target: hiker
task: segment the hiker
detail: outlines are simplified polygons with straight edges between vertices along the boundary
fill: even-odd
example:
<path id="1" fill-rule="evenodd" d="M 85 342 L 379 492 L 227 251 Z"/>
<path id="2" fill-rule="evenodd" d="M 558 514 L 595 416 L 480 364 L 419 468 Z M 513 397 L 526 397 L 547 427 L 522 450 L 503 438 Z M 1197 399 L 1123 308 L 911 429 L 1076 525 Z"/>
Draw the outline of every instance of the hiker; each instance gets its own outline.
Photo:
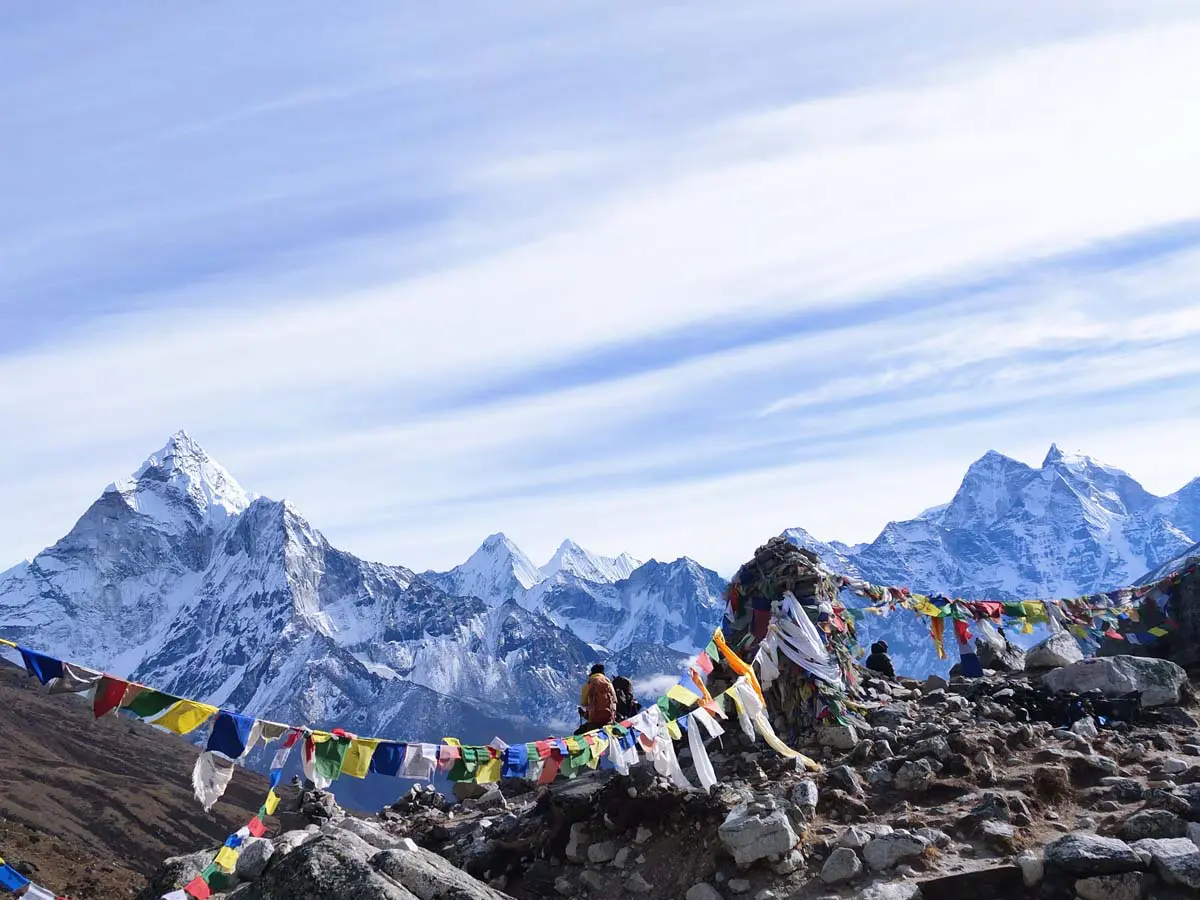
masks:
<path id="1" fill-rule="evenodd" d="M 871 653 L 865 661 L 866 668 L 892 678 L 896 677 L 893 664 L 888 653 L 888 646 L 885 640 L 880 640 L 873 643 L 871 647 Z"/>
<path id="2" fill-rule="evenodd" d="M 588 680 L 582 687 L 579 712 L 587 720 L 575 731 L 577 735 L 598 729 L 616 722 L 617 706 L 617 695 L 612 683 L 605 674 L 605 666 L 600 662 L 591 667 Z"/>
<path id="3" fill-rule="evenodd" d="M 632 683 L 630 679 L 624 676 L 616 676 L 612 682 L 617 698 L 616 715 L 617 721 L 624 721 L 630 719 L 640 711 L 641 705 L 634 696 Z"/>

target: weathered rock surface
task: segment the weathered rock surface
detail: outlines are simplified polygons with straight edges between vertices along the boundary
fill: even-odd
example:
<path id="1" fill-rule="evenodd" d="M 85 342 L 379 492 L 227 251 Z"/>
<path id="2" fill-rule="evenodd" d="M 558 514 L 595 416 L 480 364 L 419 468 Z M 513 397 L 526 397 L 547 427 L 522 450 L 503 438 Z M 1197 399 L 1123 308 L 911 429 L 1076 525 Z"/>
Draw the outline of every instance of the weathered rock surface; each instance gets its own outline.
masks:
<path id="1" fill-rule="evenodd" d="M 863 866 L 854 850 L 844 846 L 836 848 L 826 861 L 821 870 L 820 877 L 824 883 L 832 885 L 838 884 L 855 879 L 863 870 Z"/>
<path id="2" fill-rule="evenodd" d="M 1167 884 L 1178 885 L 1200 891 L 1200 849 L 1188 838 L 1170 838 L 1168 839 L 1147 839 L 1136 842 L 1133 846 L 1134 850 L 1147 851 L 1151 854 L 1153 871 Z"/>
<path id="3" fill-rule="evenodd" d="M 1031 648 L 1025 653 L 1025 665 L 1027 669 L 1038 669 L 1068 666 L 1083 659 L 1083 653 L 1076 639 L 1067 632 L 1058 632 Z"/>
<path id="4" fill-rule="evenodd" d="M 868 867 L 875 871 L 881 871 L 892 868 L 903 861 L 921 856 L 930 844 L 924 839 L 909 833 L 895 832 L 895 833 L 874 838 L 862 849 L 863 857 Z"/>
<path id="5" fill-rule="evenodd" d="M 420 900 L 505 900 L 506 896 L 473 878 L 436 854 L 422 849 L 394 849 L 382 851 L 371 859 L 371 864 L 381 872 L 401 884 Z"/>
<path id="6" fill-rule="evenodd" d="M 1183 686 L 1187 681 L 1186 672 L 1178 665 L 1168 660 L 1129 656 L 1112 656 L 1077 661 L 1048 673 L 1042 679 L 1052 690 L 1079 693 L 1096 690 L 1107 696 L 1118 696 L 1135 691 L 1141 692 L 1143 706 L 1152 707 L 1179 703 Z"/>
<path id="7" fill-rule="evenodd" d="M 769 856 L 785 854 L 795 846 L 799 839 L 784 811 L 770 797 L 742 804 L 732 810 L 719 828 L 718 833 L 721 841 L 739 865 L 747 865 Z"/>
<path id="8" fill-rule="evenodd" d="M 285 856 L 277 865 L 269 866 L 261 879 L 253 885 L 252 900 L 295 900 L 301 896 L 309 900 L 345 900 L 348 896 L 361 900 L 417 900 L 416 896 L 395 880 L 376 870 L 369 862 L 377 850 L 349 833 L 342 836 L 322 835 Z"/>
<path id="9" fill-rule="evenodd" d="M 1104 875 L 1145 869 L 1141 856 L 1123 841 L 1087 833 L 1078 832 L 1066 835 L 1053 841 L 1046 846 L 1044 857 L 1047 869 L 1079 876 Z"/>

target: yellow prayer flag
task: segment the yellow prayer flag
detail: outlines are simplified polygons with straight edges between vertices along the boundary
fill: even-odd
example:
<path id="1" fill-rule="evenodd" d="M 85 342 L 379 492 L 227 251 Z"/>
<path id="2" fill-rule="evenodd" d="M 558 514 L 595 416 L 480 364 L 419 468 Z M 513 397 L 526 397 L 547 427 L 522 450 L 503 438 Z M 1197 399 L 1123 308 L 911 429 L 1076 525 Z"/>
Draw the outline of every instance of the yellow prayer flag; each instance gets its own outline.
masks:
<path id="1" fill-rule="evenodd" d="M 677 683 L 667 691 L 666 697 L 676 701 L 686 706 L 691 706 L 699 702 L 700 697 L 692 691 Z"/>
<path id="2" fill-rule="evenodd" d="M 204 723 L 217 712 L 217 707 L 190 700 L 181 700 L 170 707 L 159 717 L 153 720 L 154 725 L 180 735 L 186 735 Z"/>
<path id="3" fill-rule="evenodd" d="M 1169 632 L 1167 629 L 1160 627 L 1155 627 L 1148 629 L 1148 632 L 1158 637 L 1163 637 L 1169 634 Z"/>
<path id="4" fill-rule="evenodd" d="M 365 778 L 368 774 L 373 755 L 381 739 L 365 738 L 354 738 L 346 752 L 342 763 L 341 774 L 348 775 L 358 778 Z"/>
<path id="5" fill-rule="evenodd" d="M 669 736 L 674 740 L 682 740 L 682 732 L 677 720 L 671 720 L 666 725 Z"/>
<path id="6" fill-rule="evenodd" d="M 1033 624 L 1027 619 L 1021 619 L 1021 633 L 1025 634 L 1029 634 L 1034 631 Z"/>
<path id="7" fill-rule="evenodd" d="M 280 798 L 272 788 L 268 793 L 264 803 L 264 807 L 268 815 L 273 815 L 278 805 Z"/>
<path id="8" fill-rule="evenodd" d="M 224 872 L 229 873 L 233 872 L 240 852 L 230 847 L 224 846 L 218 852 L 214 860 L 214 864 Z"/>
<path id="9" fill-rule="evenodd" d="M 477 767 L 475 781 L 478 783 L 484 783 L 497 782 L 501 779 L 502 763 L 501 758 L 497 757 L 481 764 Z"/>

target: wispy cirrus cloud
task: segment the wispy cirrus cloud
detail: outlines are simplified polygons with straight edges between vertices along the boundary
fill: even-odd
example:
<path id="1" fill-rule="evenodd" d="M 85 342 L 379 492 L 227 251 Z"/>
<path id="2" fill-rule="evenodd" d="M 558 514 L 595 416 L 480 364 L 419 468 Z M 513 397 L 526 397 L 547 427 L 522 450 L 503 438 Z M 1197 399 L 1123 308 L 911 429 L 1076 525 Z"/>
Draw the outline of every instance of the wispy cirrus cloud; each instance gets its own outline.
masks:
<path id="1" fill-rule="evenodd" d="M 613 4 L 479 6 L 476 17 L 367 5 L 354 19 L 323 10 L 213 4 L 187 13 L 78 6 L 53 14 L 0 14 L 0 103 L 15 112 L 0 128 L 0 254 L 0 422 L 0 497 L 22 517 L 0 528 L 0 544 L 14 560 L 55 539 L 99 489 L 184 425 L 256 492 L 293 498 L 332 539 L 359 553 L 423 568 L 457 563 L 483 535 L 502 528 L 542 556 L 566 533 L 599 549 L 665 557 L 686 553 L 726 570 L 766 535 L 793 524 L 852 541 L 946 497 L 969 460 L 991 447 L 1030 457 L 1053 440 L 1107 456 L 1164 491 L 1198 472 L 1183 443 L 1149 440 L 1155 430 L 1194 420 L 1200 326 L 1193 300 L 1200 275 L 1200 129 L 1190 111 L 1200 80 L 1200 19 L 1187 4 L 1054 4 L 1024 18 L 1006 4 L 752 3 L 682 8 Z"/>

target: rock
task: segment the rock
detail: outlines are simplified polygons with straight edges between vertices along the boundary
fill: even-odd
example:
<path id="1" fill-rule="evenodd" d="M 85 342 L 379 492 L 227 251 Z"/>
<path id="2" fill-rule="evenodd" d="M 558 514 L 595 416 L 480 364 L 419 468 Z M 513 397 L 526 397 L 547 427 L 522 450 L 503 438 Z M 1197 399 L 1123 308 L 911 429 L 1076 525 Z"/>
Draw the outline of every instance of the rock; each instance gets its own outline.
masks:
<path id="1" fill-rule="evenodd" d="M 1006 642 L 996 646 L 982 640 L 977 643 L 977 657 L 983 668 L 997 671 L 1014 672 L 1023 671 L 1026 667 L 1026 652 L 1021 648 L 1013 644 Z"/>
<path id="2" fill-rule="evenodd" d="M 1151 854 L 1153 871 L 1167 884 L 1181 885 L 1196 890 L 1200 890 L 1200 849 L 1188 838 L 1168 838 L 1166 839 L 1146 839 L 1138 841 L 1131 846 L 1136 851 L 1147 851 Z"/>
<path id="3" fill-rule="evenodd" d="M 629 847 L 622 847 L 617 852 L 612 861 L 612 865 L 617 868 L 626 868 L 629 858 L 632 852 Z"/>
<path id="4" fill-rule="evenodd" d="M 826 861 L 821 870 L 820 877 L 824 883 L 833 885 L 849 881 L 858 876 L 863 870 L 862 864 L 854 850 L 846 846 L 842 846 L 835 849 Z"/>
<path id="5" fill-rule="evenodd" d="M 999 821 L 984 821 L 979 825 L 978 832 L 982 840 L 993 849 L 1006 853 L 1012 852 L 1015 848 L 1015 836 L 1013 826 L 1007 822 Z"/>
<path id="6" fill-rule="evenodd" d="M 339 832 L 335 835 L 322 834 L 291 852 L 268 868 L 254 886 L 256 900 L 293 900 L 299 896 L 310 900 L 343 900 L 349 896 L 360 900 L 413 900 L 418 896 L 372 866 L 370 861 L 377 850 L 350 832 Z M 487 893 L 465 895 L 464 899 L 478 897 L 495 898 L 501 896 L 480 885 Z M 458 873 L 471 882 L 478 884 L 463 873 Z M 396 853 L 401 851 L 383 851 L 383 853 Z"/>
<path id="7" fill-rule="evenodd" d="M 589 862 L 595 864 L 601 864 L 613 861 L 616 857 L 618 848 L 615 842 L 611 841 L 601 841 L 591 844 L 587 849 L 586 855 Z"/>
<path id="8" fill-rule="evenodd" d="M 850 826 L 842 835 L 838 842 L 839 846 L 843 848 L 849 848 L 853 850 L 858 850 L 866 846 L 873 837 L 862 829 L 857 826 Z"/>
<path id="9" fill-rule="evenodd" d="M 922 757 L 934 757 L 940 762 L 944 762 L 952 755 L 952 751 L 947 740 L 944 736 L 939 735 L 920 741 L 914 745 L 909 755 L 911 758 Z"/>
<path id="10" fill-rule="evenodd" d="M 469 809 L 475 809 L 485 811 L 502 810 L 508 808 L 508 802 L 496 784 L 487 784 L 487 790 L 480 796 L 467 799 L 463 801 L 463 806 Z"/>
<path id="11" fill-rule="evenodd" d="M 609 891 L 609 886 L 606 878 L 598 872 L 590 870 L 586 870 L 579 876 L 580 884 L 591 893 L 596 894 L 600 894 Z M 457 895 L 447 895 L 446 900 L 458 900 Z"/>
<path id="12" fill-rule="evenodd" d="M 652 885 L 639 873 L 634 873 L 627 878 L 624 883 L 626 890 L 633 894 L 640 895 L 651 893 L 654 889 Z"/>
<path id="13" fill-rule="evenodd" d="M 1144 795 L 1144 788 L 1142 783 L 1136 779 L 1116 776 L 1107 776 L 1100 779 L 1099 785 L 1106 789 L 1106 793 L 1113 798 L 1125 802 L 1135 802 L 1142 799 Z"/>
<path id="14" fill-rule="evenodd" d="M 1041 882 L 1044 876 L 1044 862 L 1042 858 L 1030 851 L 1025 851 L 1016 858 L 1016 863 L 1021 871 L 1024 884 L 1027 888 L 1032 888 Z"/>
<path id="15" fill-rule="evenodd" d="M 1079 693 L 1097 690 L 1107 696 L 1119 696 L 1136 690 L 1141 693 L 1143 705 L 1149 707 L 1178 704 L 1183 686 L 1187 681 L 1186 671 L 1171 661 L 1146 657 L 1114 656 L 1080 660 L 1043 676 L 1043 683 L 1052 690 Z"/>
<path id="16" fill-rule="evenodd" d="M 1191 767 L 1188 762 L 1177 757 L 1166 757 L 1160 764 L 1163 771 L 1168 774 L 1180 774 L 1187 771 Z"/>
<path id="17" fill-rule="evenodd" d="M 1026 651 L 1025 662 L 1027 669 L 1034 669 L 1066 667 L 1083 660 L 1083 653 L 1076 639 L 1068 632 L 1058 632 Z M 1057 691 L 1061 688 L 1051 688 Z"/>
<path id="18" fill-rule="evenodd" d="M 685 900 L 724 900 L 717 889 L 706 883 L 698 883 L 689 888 L 685 895 Z"/>
<path id="19" fill-rule="evenodd" d="M 454 782 L 452 790 L 453 796 L 460 802 L 470 799 L 478 799 L 484 796 L 488 789 L 489 785 L 470 782 Z"/>
<path id="20" fill-rule="evenodd" d="M 403 849 L 382 850 L 371 859 L 371 863 L 376 869 L 402 885 L 419 900 L 510 900 L 505 895 L 480 882 L 435 853 L 419 848 L 415 850 Z"/>
<path id="21" fill-rule="evenodd" d="M 868 867 L 875 871 L 882 871 L 893 867 L 903 860 L 921 856 L 929 845 L 927 841 L 915 835 L 901 832 L 875 838 L 863 848 L 863 857 Z"/>
<path id="22" fill-rule="evenodd" d="M 254 881 L 260 877 L 276 852 L 274 844 L 270 839 L 251 837 L 245 839 L 239 849 L 239 854 L 234 873 L 239 881 Z"/>
<path id="23" fill-rule="evenodd" d="M 919 885 L 911 882 L 898 882 L 873 885 L 858 895 L 857 900 L 920 900 L 922 893 Z"/>
<path id="24" fill-rule="evenodd" d="M 636 844 L 641 845 L 650 840 L 653 836 L 653 832 L 643 826 L 639 826 L 635 835 L 634 840 Z"/>
<path id="25" fill-rule="evenodd" d="M 719 838 L 738 864 L 744 866 L 766 857 L 785 854 L 795 846 L 799 839 L 786 815 L 772 799 L 767 798 L 740 804 L 732 810 L 718 829 Z"/>
<path id="26" fill-rule="evenodd" d="M 138 895 L 137 900 L 157 900 L 164 894 L 181 888 L 196 877 L 213 860 L 216 850 L 207 850 L 186 855 L 168 858 L 151 877 L 148 884 Z"/>
<path id="27" fill-rule="evenodd" d="M 783 856 L 779 862 L 773 864 L 771 868 L 774 873 L 781 876 L 789 875 L 799 870 L 804 867 L 805 861 L 803 854 L 798 849 L 793 849 Z"/>
<path id="28" fill-rule="evenodd" d="M 952 842 L 951 836 L 939 829 L 927 827 L 922 827 L 915 830 L 915 834 L 924 839 L 934 846 L 940 849 L 945 849 L 949 847 Z"/>
<path id="29" fill-rule="evenodd" d="M 807 818 L 811 818 L 814 814 L 818 804 L 819 796 L 818 788 L 814 782 L 808 779 L 802 779 L 792 789 L 790 796 L 791 801 L 803 814 Z"/>
<path id="30" fill-rule="evenodd" d="M 894 778 L 895 786 L 901 790 L 915 792 L 923 792 L 928 790 L 934 779 L 934 769 L 926 758 L 914 761 L 905 762 L 895 774 Z"/>
<path id="31" fill-rule="evenodd" d="M 565 876 L 559 876 L 554 883 L 554 888 L 557 893 L 565 897 L 570 897 L 574 895 L 576 890 L 570 879 Z"/>
<path id="32" fill-rule="evenodd" d="M 273 839 L 274 854 L 275 858 L 281 858 L 313 838 L 310 832 L 301 830 L 285 832 Z"/>
<path id="33" fill-rule="evenodd" d="M 1138 900 L 1142 895 L 1142 888 L 1144 877 L 1141 873 L 1131 872 L 1121 874 L 1097 876 L 1077 880 L 1074 886 L 1075 892 L 1081 900 Z"/>
<path id="34" fill-rule="evenodd" d="M 927 694 L 931 693 L 936 690 L 945 690 L 948 686 L 948 682 L 943 678 L 935 674 L 931 674 L 921 685 L 921 689 L 922 693 Z"/>
<path id="35" fill-rule="evenodd" d="M 885 762 L 877 762 L 869 767 L 866 771 L 866 776 L 868 784 L 875 786 L 889 785 L 893 782 L 894 776 Z"/>
<path id="36" fill-rule="evenodd" d="M 827 783 L 835 788 L 843 790 L 853 796 L 863 796 L 863 785 L 854 769 L 846 765 L 842 765 L 831 770 L 826 774 Z"/>
<path id="37" fill-rule="evenodd" d="M 854 749 L 858 742 L 858 735 L 854 727 L 849 725 L 827 725 L 815 729 L 818 745 L 840 750 L 847 751 Z"/>
<path id="38" fill-rule="evenodd" d="M 908 722 L 908 717 L 900 710 L 892 706 L 875 709 L 868 712 L 866 718 L 869 725 L 875 728 L 897 729 Z"/>
<path id="39" fill-rule="evenodd" d="M 751 884 L 749 880 L 737 878 L 729 881 L 727 886 L 730 892 L 734 894 L 741 894 L 748 893 L 751 888 Z"/>
<path id="40" fill-rule="evenodd" d="M 333 833 L 337 831 L 345 831 L 356 835 L 377 849 L 392 849 L 398 846 L 400 840 L 380 826 L 371 822 L 352 817 L 348 817 L 326 827 L 325 833 Z"/>
<path id="41" fill-rule="evenodd" d="M 566 858 L 572 862 L 581 863 L 585 861 L 585 846 L 588 839 L 588 832 L 585 824 L 576 822 L 570 828 L 568 844 L 565 849 Z"/>
<path id="42" fill-rule="evenodd" d="M 1146 868 L 1141 858 L 1133 849 L 1122 841 L 1086 833 L 1076 832 L 1058 838 L 1046 845 L 1044 858 L 1047 870 L 1082 876 L 1112 874 L 1140 870 Z"/>
<path id="43" fill-rule="evenodd" d="M 1121 825 L 1118 833 L 1121 838 L 1129 842 L 1147 839 L 1178 838 L 1187 837 L 1187 823 L 1179 816 L 1172 812 L 1162 809 L 1146 809 L 1129 816 Z"/>
<path id="44" fill-rule="evenodd" d="M 1088 740 L 1093 740 L 1099 736 L 1099 731 L 1094 721 L 1091 717 L 1085 717 L 1073 723 L 1070 729 L 1071 733 Z"/>

